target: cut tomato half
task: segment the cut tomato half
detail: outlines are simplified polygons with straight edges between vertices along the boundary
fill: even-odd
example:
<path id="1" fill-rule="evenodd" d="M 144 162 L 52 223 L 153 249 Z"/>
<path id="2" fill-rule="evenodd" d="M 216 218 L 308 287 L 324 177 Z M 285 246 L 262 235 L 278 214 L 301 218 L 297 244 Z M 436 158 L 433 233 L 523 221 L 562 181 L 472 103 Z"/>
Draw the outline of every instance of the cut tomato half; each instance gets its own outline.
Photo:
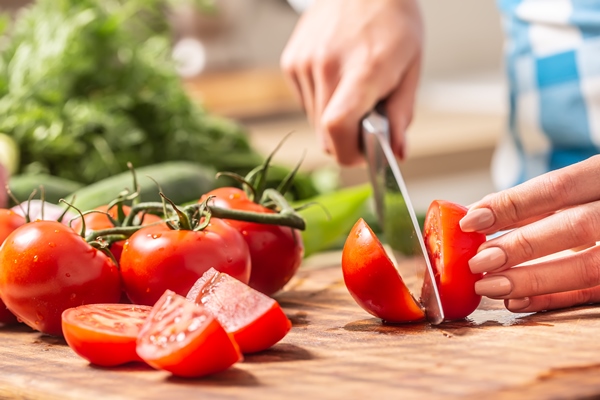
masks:
<path id="1" fill-rule="evenodd" d="M 377 237 L 365 221 L 361 218 L 356 223 L 350 232 L 345 243 L 342 253 L 342 268 L 344 281 L 348 290 L 354 299 L 364 310 L 388 323 L 402 323 L 422 321 L 426 317 L 420 305 L 412 295 Z"/>
<path id="2" fill-rule="evenodd" d="M 142 328 L 137 341 L 137 353 L 145 361 L 154 368 L 168 371 L 177 376 L 186 377 L 198 377 L 222 371 L 242 359 L 240 351 L 232 336 L 226 332 L 215 317 L 204 307 L 192 302 L 168 289 L 156 303 Z"/>
<path id="3" fill-rule="evenodd" d="M 187 295 L 188 299 L 207 308 L 216 317 L 227 332 L 231 333 L 243 353 L 255 353 L 269 348 L 281 340 L 291 330 L 291 323 L 281 308 L 278 302 L 225 273 L 221 273 L 211 268 L 197 281 Z"/>
<path id="4" fill-rule="evenodd" d="M 136 352 L 136 340 L 141 327 L 151 310 L 150 306 L 119 304 L 90 304 L 67 309 L 62 314 L 62 328 L 65 340 L 73 351 L 93 364 L 109 367 L 136 361 L 142 361 Z"/>
<path id="5" fill-rule="evenodd" d="M 478 306 L 482 297 L 476 294 L 474 286 L 476 281 L 482 278 L 483 274 L 475 274 L 471 273 L 468 262 L 476 253 L 480 245 L 486 241 L 486 235 L 475 232 L 464 232 L 460 229 L 459 222 L 467 212 L 467 208 L 461 205 L 449 201 L 437 200 L 431 203 L 427 213 L 424 225 L 424 240 L 432 266 L 436 277 L 436 281 L 446 320 L 452 320 L 463 319 L 472 313 Z"/>

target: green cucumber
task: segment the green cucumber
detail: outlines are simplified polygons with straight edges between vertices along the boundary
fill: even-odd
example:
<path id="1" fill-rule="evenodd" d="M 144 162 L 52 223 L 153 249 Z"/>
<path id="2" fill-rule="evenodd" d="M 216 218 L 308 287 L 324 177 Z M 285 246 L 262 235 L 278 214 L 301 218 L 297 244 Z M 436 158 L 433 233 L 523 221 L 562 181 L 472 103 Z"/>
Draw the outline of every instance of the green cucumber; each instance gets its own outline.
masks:
<path id="1" fill-rule="evenodd" d="M 35 174 L 22 174 L 9 177 L 9 187 L 15 198 L 21 202 L 25 202 L 34 190 L 38 190 L 34 198 L 40 198 L 40 186 L 44 187 L 44 197 L 47 202 L 57 204 L 61 198 L 67 199 L 70 194 L 84 186 L 84 184 L 63 178 L 41 173 Z M 11 198 L 10 203 L 11 206 L 15 205 Z"/>
<path id="2" fill-rule="evenodd" d="M 140 188 L 140 201 L 145 202 L 161 201 L 157 182 L 164 195 L 177 204 L 181 204 L 199 199 L 202 195 L 216 187 L 215 170 L 211 168 L 196 163 L 185 161 L 172 161 L 134 168 Z M 68 199 L 72 199 L 75 195 L 74 206 L 83 211 L 90 210 L 102 205 L 107 204 L 118 197 L 119 193 L 126 189 L 132 190 L 133 182 L 132 174 L 128 171 L 104 179 L 73 192 Z"/>

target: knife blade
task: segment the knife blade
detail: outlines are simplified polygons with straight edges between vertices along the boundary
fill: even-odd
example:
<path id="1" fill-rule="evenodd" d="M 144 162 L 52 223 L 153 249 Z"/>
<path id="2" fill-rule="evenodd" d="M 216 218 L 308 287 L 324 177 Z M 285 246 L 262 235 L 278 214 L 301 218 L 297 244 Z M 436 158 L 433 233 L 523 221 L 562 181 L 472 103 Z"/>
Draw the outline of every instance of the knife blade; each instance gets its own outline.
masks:
<path id="1" fill-rule="evenodd" d="M 361 139 L 365 157 L 367 161 L 370 180 L 373 187 L 373 194 L 375 211 L 381 228 L 384 234 L 384 242 L 392 261 L 398 270 L 403 280 L 413 295 L 420 294 L 418 300 L 424 309 L 427 320 L 434 325 L 440 324 L 444 319 L 444 315 L 433 269 L 430 262 L 415 212 L 409 197 L 408 192 L 399 166 L 390 145 L 389 123 L 387 117 L 376 108 L 361 120 Z"/>

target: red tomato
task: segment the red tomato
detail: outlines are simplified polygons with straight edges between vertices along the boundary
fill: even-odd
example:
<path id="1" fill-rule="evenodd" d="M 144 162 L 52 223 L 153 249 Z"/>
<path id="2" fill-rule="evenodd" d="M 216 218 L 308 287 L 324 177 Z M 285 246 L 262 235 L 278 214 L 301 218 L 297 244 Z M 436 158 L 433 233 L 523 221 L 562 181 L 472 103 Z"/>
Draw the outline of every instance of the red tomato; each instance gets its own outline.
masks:
<path id="1" fill-rule="evenodd" d="M 65 340 L 75 353 L 92 363 L 101 366 L 109 367 L 142 360 L 136 353 L 136 340 L 142 326 L 151 310 L 151 306 L 118 304 L 90 304 L 67 309 L 62 314 L 62 328 Z"/>
<path id="2" fill-rule="evenodd" d="M 171 290 L 181 295 L 186 295 L 195 282 L 211 267 L 226 273 L 243 282 L 248 283 L 251 267 L 248 247 L 239 232 L 221 220 L 212 218 L 208 227 L 201 231 L 183 230 L 172 230 L 165 224 L 145 228 L 133 234 L 126 242 L 121 258 L 121 274 L 127 295 L 134 304 L 153 305 L 167 289 Z"/>
<path id="3" fill-rule="evenodd" d="M 0 209 L 0 243 L 3 243 L 10 233 L 22 225 L 26 224 L 26 219 L 22 216 L 9 209 Z M 9 311 L 2 300 L 0 300 L 0 324 L 7 325 L 16 323 L 17 319 L 14 314 Z"/>
<path id="4" fill-rule="evenodd" d="M 294 275 L 302 262 L 304 251 L 303 241 L 299 231 L 288 227 L 233 220 L 226 220 L 228 224 L 236 228 L 243 236 L 249 247 L 252 263 L 252 268 L 249 285 L 253 288 L 267 295 L 271 295 L 280 290 Z M 273 213 L 274 211 L 267 208 L 248 199 L 244 191 L 237 188 L 226 187 L 216 189 L 208 193 L 200 199 L 201 203 L 208 196 L 217 196 L 212 200 L 211 205 L 223 208 L 262 213 Z"/>
<path id="5" fill-rule="evenodd" d="M 61 314 L 65 309 L 84 304 L 97 303 L 117 303 L 120 297 L 121 289 L 118 269 L 109 257 L 91 246 L 79 235 L 69 227 L 55 221 L 42 221 L 38 220 L 21 226 L 9 235 L 0 249 L 0 292 L 7 307 L 20 319 L 32 328 L 51 335 L 62 335 Z"/>
<path id="6" fill-rule="evenodd" d="M 187 299 L 203 306 L 215 316 L 227 332 L 232 334 L 242 353 L 253 353 L 268 349 L 281 340 L 291 330 L 291 323 L 279 305 L 275 300 L 248 286 L 224 273 L 220 273 L 211 267 L 194 285 L 188 294 Z"/>
<path id="7" fill-rule="evenodd" d="M 186 377 L 198 377 L 222 371 L 228 368 L 235 363 L 242 360 L 242 356 L 237 345 L 212 314 L 202 306 L 193 303 L 171 291 L 167 290 L 154 306 L 142 328 L 137 341 L 137 353 L 145 361 L 154 368 L 166 370 L 177 376 Z"/>
<path id="8" fill-rule="evenodd" d="M 378 239 L 366 222 L 361 217 L 349 233 L 342 252 L 342 268 L 344 280 L 347 288 L 354 299 L 365 311 L 389 323 L 399 323 L 420 321 L 424 319 L 424 312 L 410 292 Z"/>
<path id="9" fill-rule="evenodd" d="M 467 263 L 476 253 L 478 248 L 487 239 L 484 234 L 473 232 L 463 232 L 459 226 L 459 222 L 466 213 L 468 209 L 452 202 L 436 200 L 432 202 L 427 212 L 424 227 L 424 238 L 426 246 L 435 274 L 438 288 L 446 320 L 453 320 L 465 318 L 475 310 L 481 301 L 481 297 L 475 293 L 474 285 L 476 281 L 482 278 L 483 274 L 472 274 Z"/>
<path id="10" fill-rule="evenodd" d="M 84 218 L 86 226 L 86 235 L 90 232 L 105 229 L 109 229 L 114 227 L 108 216 L 102 213 L 92 213 L 84 215 Z M 122 253 L 125 240 L 115 242 L 110 246 L 110 250 L 117 261 L 119 261 Z M 145 214 L 141 225 L 147 225 L 159 222 L 162 220 L 159 216 L 151 214 Z M 72 222 L 72 227 L 76 232 L 80 231 L 82 223 L 81 218 L 77 218 Z M 117 206 L 113 206 L 108 212 L 110 216 L 116 219 L 118 218 L 118 210 Z M 107 212 L 108 205 L 104 205 L 94 209 L 98 211 Z M 125 215 L 129 215 L 131 207 L 124 205 L 123 210 Z"/>

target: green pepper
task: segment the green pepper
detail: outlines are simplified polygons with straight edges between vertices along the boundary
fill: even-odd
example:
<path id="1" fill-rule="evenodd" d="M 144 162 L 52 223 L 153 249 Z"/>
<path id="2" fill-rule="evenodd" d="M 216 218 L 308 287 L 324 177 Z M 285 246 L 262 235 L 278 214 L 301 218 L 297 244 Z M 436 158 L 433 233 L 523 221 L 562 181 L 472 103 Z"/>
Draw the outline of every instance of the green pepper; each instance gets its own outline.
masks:
<path id="1" fill-rule="evenodd" d="M 292 204 L 296 207 L 312 203 L 316 204 L 297 211 L 306 220 L 306 229 L 301 232 L 305 248 L 305 257 L 320 251 L 328 250 L 337 246 L 340 242 L 345 240 L 355 222 L 367 213 L 367 200 L 371 197 L 372 189 L 369 183 L 340 189 L 336 191 L 315 196 L 299 203 Z"/>

